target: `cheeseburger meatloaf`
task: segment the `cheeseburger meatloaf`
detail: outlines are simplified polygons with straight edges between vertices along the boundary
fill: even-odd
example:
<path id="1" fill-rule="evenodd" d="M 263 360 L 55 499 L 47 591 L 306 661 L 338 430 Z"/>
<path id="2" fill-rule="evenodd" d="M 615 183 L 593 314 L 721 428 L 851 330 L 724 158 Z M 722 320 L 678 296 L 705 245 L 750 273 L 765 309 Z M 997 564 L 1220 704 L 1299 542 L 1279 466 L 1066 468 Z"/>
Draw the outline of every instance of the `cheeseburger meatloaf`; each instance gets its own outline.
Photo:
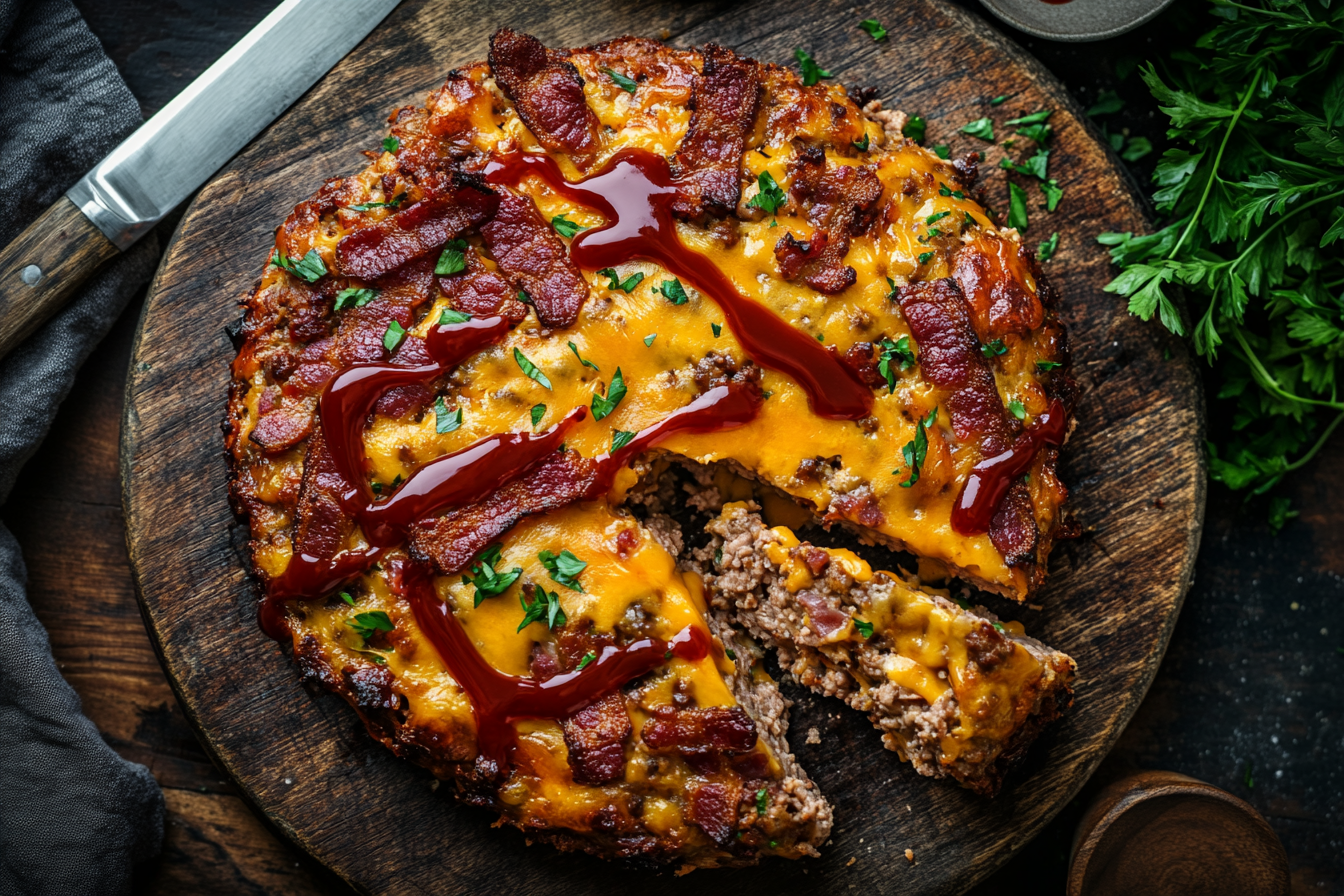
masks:
<path id="1" fill-rule="evenodd" d="M 816 854 L 831 828 L 831 807 L 788 750 L 788 703 L 766 670 L 767 649 L 796 680 L 869 713 L 889 747 L 921 771 L 992 795 L 1009 763 L 1070 700 L 1071 660 L 906 573 L 874 571 L 848 551 L 798 540 L 799 527 L 915 554 L 926 568 L 1019 601 L 1041 585 L 1053 541 L 1067 529 L 1056 459 L 1069 430 L 1075 390 L 1054 295 L 1030 251 L 972 197 L 976 157 L 945 162 L 900 135 L 901 114 L 714 45 L 688 51 L 633 37 L 566 52 L 505 28 L 492 37 L 489 61 L 453 71 L 423 105 L 393 112 L 389 134 L 361 172 L 327 182 L 282 222 L 258 284 L 248 294 L 225 427 L 235 507 L 250 522 L 252 568 L 265 590 L 258 612 L 264 631 L 290 645 L 302 673 L 348 700 L 377 740 L 455 785 L 460 797 L 561 848 L 692 868 Z M 673 466 L 720 488 L 664 489 Z M 758 503 L 725 501 L 732 490 Z"/>

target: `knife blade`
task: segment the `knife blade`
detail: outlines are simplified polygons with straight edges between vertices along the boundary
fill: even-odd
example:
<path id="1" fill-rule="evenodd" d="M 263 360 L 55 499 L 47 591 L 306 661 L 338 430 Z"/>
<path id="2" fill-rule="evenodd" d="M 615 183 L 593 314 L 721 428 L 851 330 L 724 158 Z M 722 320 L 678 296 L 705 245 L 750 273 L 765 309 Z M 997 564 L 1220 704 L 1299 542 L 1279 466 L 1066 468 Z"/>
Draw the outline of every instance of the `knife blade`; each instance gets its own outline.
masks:
<path id="1" fill-rule="evenodd" d="M 63 305 L 87 278 L 134 243 L 198 188 L 347 54 L 398 5 L 399 0 L 285 0 L 242 39 L 106 157 L 0 253 L 0 358 Z"/>

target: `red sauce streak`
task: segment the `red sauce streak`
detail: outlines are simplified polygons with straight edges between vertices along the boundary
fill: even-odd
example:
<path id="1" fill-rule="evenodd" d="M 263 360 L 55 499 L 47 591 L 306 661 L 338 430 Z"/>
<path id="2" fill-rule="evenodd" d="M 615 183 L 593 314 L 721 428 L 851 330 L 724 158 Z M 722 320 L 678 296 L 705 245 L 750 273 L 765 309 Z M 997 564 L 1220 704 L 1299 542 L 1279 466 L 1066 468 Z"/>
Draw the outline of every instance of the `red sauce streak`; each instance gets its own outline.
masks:
<path id="1" fill-rule="evenodd" d="M 666 158 L 636 147 L 619 151 L 600 171 L 578 182 L 568 182 L 551 156 L 524 153 L 488 163 L 483 171 L 488 182 L 512 187 L 529 175 L 537 175 L 553 190 L 570 200 L 596 210 L 609 220 L 604 226 L 583 232 L 571 242 L 570 254 L 576 265 L 590 269 L 610 267 L 640 258 L 657 263 L 719 304 L 731 329 L 752 359 L 763 366 L 790 376 L 804 388 L 814 413 L 829 419 L 859 419 L 871 413 L 872 391 L 847 367 L 810 336 L 786 323 L 769 309 L 742 295 L 729 278 L 704 256 L 685 247 L 677 233 L 671 208 L 677 192 Z"/>
<path id="2" fill-rule="evenodd" d="M 1062 403 L 1055 399 L 1046 414 L 1041 415 L 1021 434 L 1007 451 L 976 463 L 962 489 L 951 515 L 952 528 L 959 534 L 969 536 L 987 533 L 994 515 L 1014 481 L 1030 470 L 1037 453 L 1043 445 L 1061 446 L 1067 433 L 1067 417 Z"/>

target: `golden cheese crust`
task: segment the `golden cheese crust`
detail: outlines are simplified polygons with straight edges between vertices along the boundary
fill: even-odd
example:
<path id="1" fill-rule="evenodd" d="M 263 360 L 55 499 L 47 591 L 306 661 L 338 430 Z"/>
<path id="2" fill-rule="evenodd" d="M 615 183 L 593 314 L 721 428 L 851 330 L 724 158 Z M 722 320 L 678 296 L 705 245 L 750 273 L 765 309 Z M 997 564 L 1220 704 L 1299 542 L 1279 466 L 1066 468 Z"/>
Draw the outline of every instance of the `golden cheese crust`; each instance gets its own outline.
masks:
<path id="1" fill-rule="evenodd" d="M 803 85 L 792 72 L 712 46 L 684 51 L 634 37 L 562 52 L 505 29 L 493 37 L 490 61 L 454 71 L 423 105 L 393 112 L 389 137 L 361 173 L 329 181 L 284 220 L 259 284 L 249 293 L 225 426 L 235 507 L 251 524 L 253 571 L 273 591 L 300 555 L 340 556 L 369 549 L 369 537 L 339 496 L 338 449 L 318 414 L 324 391 L 341 373 L 372 365 L 430 369 L 436 333 L 466 319 L 505 319 L 497 339 L 422 382 L 404 382 L 376 397 L 359 435 L 365 487 L 382 503 L 426 466 L 501 433 L 563 432 L 564 445 L 512 483 L 416 521 L 404 541 L 317 597 L 285 602 L 282 612 L 302 672 L 348 700 L 378 740 L 457 785 L 463 797 L 560 846 L 610 856 L 709 867 L 812 854 L 830 830 L 830 809 L 787 751 L 784 702 L 760 672 L 732 661 L 707 614 L 700 577 L 676 567 L 680 538 L 658 519 L 640 523 L 622 505 L 655 453 L 645 452 L 604 480 L 592 462 L 719 388 L 755 395 L 753 417 L 728 430 L 672 433 L 655 450 L 704 465 L 726 464 L 793 500 L 818 520 L 912 553 L 988 590 L 1022 600 L 1041 583 L 1067 493 L 1055 474 L 1058 445 L 1046 444 L 1008 489 L 985 531 L 966 535 L 953 526 L 953 508 L 976 464 L 1021 444 L 1037 422 L 1070 414 L 1075 391 L 1054 296 L 1030 252 L 972 197 L 975 158 L 949 163 L 904 139 L 876 103 L 862 109 L 838 84 Z M 549 159 L 569 185 L 602 175 L 633 149 L 666 162 L 676 238 L 754 304 L 802 334 L 869 407 L 862 416 L 821 414 L 818 394 L 757 355 L 751 333 L 731 327 L 726 308 L 663 264 L 637 257 L 596 270 L 575 263 L 575 244 L 610 221 L 542 175 L 499 181 L 499 165 L 522 156 Z M 579 673 L 605 650 L 713 630 L 705 656 L 678 655 L 564 718 L 521 718 L 507 767 L 482 762 L 472 699 L 425 628 L 403 581 L 413 568 L 432 572 L 433 591 L 495 671 L 538 681 Z"/>

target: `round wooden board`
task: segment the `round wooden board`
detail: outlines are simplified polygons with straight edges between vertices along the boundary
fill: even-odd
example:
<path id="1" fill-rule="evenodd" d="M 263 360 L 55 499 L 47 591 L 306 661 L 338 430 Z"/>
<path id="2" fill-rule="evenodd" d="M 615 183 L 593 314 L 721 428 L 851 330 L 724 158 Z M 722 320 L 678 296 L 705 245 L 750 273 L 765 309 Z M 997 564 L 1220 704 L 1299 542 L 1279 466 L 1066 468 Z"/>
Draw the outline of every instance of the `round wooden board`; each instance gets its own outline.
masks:
<path id="1" fill-rule="evenodd" d="M 279 222 L 327 177 L 352 173 L 364 164 L 357 150 L 377 146 L 392 108 L 420 101 L 452 68 L 484 57 L 488 35 L 502 24 L 532 32 L 552 46 L 577 46 L 625 33 L 667 35 L 681 46 L 716 41 L 763 60 L 790 61 L 795 47 L 806 47 L 845 84 L 876 85 L 888 107 L 920 113 L 929 120 L 927 144 L 949 143 L 956 154 L 987 145 L 957 132 L 965 122 L 990 114 L 999 122 L 1043 108 L 1054 108 L 1051 171 L 1066 193 L 1054 214 L 1033 208 L 1031 241 L 1060 232 L 1060 252 L 1046 265 L 1061 293 L 1084 392 L 1062 470 L 1088 538 L 1058 547 L 1040 611 L 1018 610 L 1029 632 L 1075 656 L 1079 666 L 1075 711 L 1045 733 L 1001 795 L 992 801 L 912 773 L 858 713 L 793 688 L 793 748 L 835 806 L 835 832 L 820 861 L 766 861 L 758 869 L 649 876 L 639 884 L 647 894 L 691 892 L 711 883 L 741 893 L 960 892 L 1008 859 L 1077 792 L 1134 713 L 1156 671 L 1192 574 L 1204 507 L 1201 394 L 1191 361 L 1179 345 L 1127 315 L 1122 301 L 1101 291 L 1111 273 L 1095 233 L 1145 227 L 1133 190 L 1064 90 L 1036 62 L 973 16 L 931 0 L 858 8 L 833 0 L 789 7 L 761 2 L 721 7 L 668 0 L 574 0 L 561 4 L 406 1 L 367 40 L 203 190 L 184 217 L 150 290 L 130 375 L 123 435 L 124 492 L 130 553 L 146 620 L 184 709 L 217 759 L 259 809 L 299 844 L 361 889 L 373 893 L 602 893 L 629 884 L 630 872 L 588 857 L 525 844 L 522 833 L 489 827 L 489 814 L 461 806 L 424 773 L 372 741 L 342 701 L 305 690 L 285 654 L 256 628 L 257 587 L 246 573 L 246 529 L 230 513 L 220 432 L 233 350 L 224 328 L 240 315 L 236 303 L 258 276 Z M 1007 192 L 995 147 L 984 166 L 990 204 L 1006 208 Z M 865 17 L 881 18 L 892 37 L 877 44 L 856 26 Z M 805 745 L 803 734 L 815 726 L 822 743 Z"/>

